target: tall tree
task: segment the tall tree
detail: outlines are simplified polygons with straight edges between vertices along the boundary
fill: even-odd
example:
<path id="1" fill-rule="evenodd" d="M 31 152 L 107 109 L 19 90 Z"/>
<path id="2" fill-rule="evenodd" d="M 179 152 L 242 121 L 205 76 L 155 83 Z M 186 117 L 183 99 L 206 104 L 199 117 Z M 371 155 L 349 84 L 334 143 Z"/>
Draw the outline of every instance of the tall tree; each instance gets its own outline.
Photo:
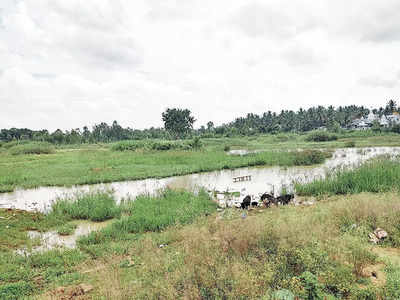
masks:
<path id="1" fill-rule="evenodd" d="M 191 111 L 187 109 L 169 108 L 164 112 L 162 114 L 162 121 L 163 119 L 165 129 L 175 138 L 182 138 L 189 133 L 192 128 L 195 121 L 195 117 L 191 116 Z"/>

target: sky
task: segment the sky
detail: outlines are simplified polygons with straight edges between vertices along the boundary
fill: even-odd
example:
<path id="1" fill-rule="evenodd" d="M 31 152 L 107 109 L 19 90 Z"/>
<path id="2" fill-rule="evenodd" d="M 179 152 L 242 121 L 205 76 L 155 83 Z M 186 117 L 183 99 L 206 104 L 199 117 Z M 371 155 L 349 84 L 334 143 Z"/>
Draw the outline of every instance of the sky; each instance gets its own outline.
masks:
<path id="1" fill-rule="evenodd" d="M 139 129 L 162 126 L 161 114 L 167 107 L 189 108 L 197 120 L 195 127 L 204 126 L 209 120 L 219 125 L 251 112 L 261 114 L 266 111 L 295 110 L 317 105 L 363 105 L 369 107 L 384 106 L 388 99 L 398 99 L 400 92 L 400 0 L 258 0 L 29 0 L 0 0 L 0 128 L 23 127 L 34 129 L 68 129 L 117 120 L 121 125 Z"/>

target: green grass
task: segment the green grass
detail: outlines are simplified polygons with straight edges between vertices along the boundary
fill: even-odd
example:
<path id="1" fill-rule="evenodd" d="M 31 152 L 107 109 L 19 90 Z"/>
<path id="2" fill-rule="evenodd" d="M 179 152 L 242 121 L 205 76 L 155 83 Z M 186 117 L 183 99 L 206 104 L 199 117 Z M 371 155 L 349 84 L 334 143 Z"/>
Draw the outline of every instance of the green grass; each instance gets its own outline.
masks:
<path id="1" fill-rule="evenodd" d="M 170 226 L 178 224 L 188 224 L 200 216 L 213 213 L 216 208 L 216 204 L 212 202 L 208 194 L 203 189 L 196 195 L 191 192 L 166 189 L 156 196 L 144 195 L 138 196 L 134 201 L 130 201 L 121 205 L 123 208 L 125 216 L 118 220 L 99 232 L 94 232 L 87 237 L 83 237 L 79 241 L 81 245 L 85 245 L 96 244 L 107 239 L 117 240 L 125 237 L 127 233 L 133 233 L 156 232 L 161 231 Z"/>
<path id="2" fill-rule="evenodd" d="M 384 192 L 395 190 L 400 191 L 400 159 L 392 160 L 388 158 L 381 158 L 367 162 L 360 167 L 354 170 L 343 170 L 329 175 L 324 179 L 316 180 L 307 184 L 296 184 L 296 192 L 300 195 L 316 196 L 326 194 L 332 195 L 337 194 L 352 194 L 364 192 L 375 192 L 373 193 Z"/>
<path id="3" fill-rule="evenodd" d="M 295 154 L 285 151 L 269 151 L 243 156 L 227 155 L 223 150 L 223 146 L 210 145 L 202 151 L 148 151 L 143 152 L 125 151 L 113 151 L 103 148 L 67 151 L 59 150 L 55 154 L 42 156 L 32 155 L 11 156 L 6 154 L 0 155 L 0 192 L 6 192 L 18 188 L 31 188 L 41 186 L 53 186 L 102 183 L 117 181 L 134 180 L 149 178 L 158 178 L 210 171 L 252 166 L 270 166 L 274 165 L 291 166 L 298 164 Z"/>
<path id="4" fill-rule="evenodd" d="M 77 225 L 76 224 L 66 223 L 68 224 L 64 224 L 58 227 L 57 228 L 57 233 L 60 235 L 69 235 L 73 234 L 77 227 Z"/>
<path id="5" fill-rule="evenodd" d="M 291 134 L 265 135 L 248 137 L 218 138 L 200 139 L 203 146 L 200 151 L 171 150 L 167 151 L 144 150 L 136 151 L 114 151 L 110 149 L 111 145 L 101 144 L 59 146 L 55 153 L 51 155 L 10 155 L 7 149 L 0 148 L 0 192 L 8 192 L 17 188 L 32 188 L 40 186 L 68 186 L 78 184 L 89 184 L 150 178 L 158 178 L 225 169 L 252 166 L 292 166 L 298 164 L 294 155 L 285 150 L 296 150 L 300 148 L 307 150 L 326 148 L 331 149 L 344 146 L 350 140 L 356 142 L 358 147 L 371 146 L 400 146 L 400 135 L 394 134 L 366 135 L 367 133 L 354 132 L 340 135 L 340 140 L 328 142 L 305 142 L 306 135 Z M 225 147 L 237 149 L 261 150 L 265 152 L 244 156 L 237 156 L 227 155 L 224 151 Z M 10 142 L 14 147 L 18 142 Z"/>
<path id="6" fill-rule="evenodd" d="M 233 209 L 217 215 L 215 211 L 216 206 L 203 191 L 197 195 L 183 191 L 164 190 L 159 196 L 142 195 L 137 202 L 126 202 L 120 205 L 125 216 L 100 232 L 91 234 L 79 242 L 79 248 L 72 250 L 56 250 L 25 256 L 16 255 L 12 250 L 21 246 L 21 242 L 10 245 L 0 252 L 0 299 L 11 299 L 40 295 L 59 286 L 72 286 L 84 282 L 94 285 L 94 290 L 87 296 L 97 299 L 179 299 L 185 297 L 215 299 L 221 297 L 225 299 L 268 299 L 273 295 L 294 295 L 303 299 L 317 299 L 322 296 L 328 299 L 370 299 L 364 297 L 382 297 L 386 299 L 397 299 L 399 284 L 399 267 L 388 262 L 386 267 L 387 281 L 383 287 L 377 287 L 368 279 L 361 276 L 363 268 L 380 262 L 368 244 L 368 232 L 377 227 L 385 228 L 390 235 L 383 247 L 400 247 L 400 233 L 398 229 L 399 207 L 399 194 L 363 194 L 328 198 L 311 207 L 298 207 L 292 206 L 247 212 L 247 218 L 241 218 L 242 211 Z M 43 229 L 58 225 L 53 215 L 32 214 L 0 210 L 1 222 L 11 222 L 7 218 L 15 213 L 11 234 L 24 231 L 31 227 Z M 2 234 L 0 238 L 2 244 L 11 242 Z M 161 243 L 167 246 L 160 248 Z"/>
<path id="7" fill-rule="evenodd" d="M 52 216 L 60 216 L 67 217 L 71 219 L 82 220 L 89 220 L 98 222 L 113 218 L 120 217 L 121 213 L 121 208 L 117 205 L 113 196 L 110 192 L 98 191 L 87 193 L 79 193 L 70 198 L 66 198 L 58 199 L 52 206 L 50 214 Z"/>

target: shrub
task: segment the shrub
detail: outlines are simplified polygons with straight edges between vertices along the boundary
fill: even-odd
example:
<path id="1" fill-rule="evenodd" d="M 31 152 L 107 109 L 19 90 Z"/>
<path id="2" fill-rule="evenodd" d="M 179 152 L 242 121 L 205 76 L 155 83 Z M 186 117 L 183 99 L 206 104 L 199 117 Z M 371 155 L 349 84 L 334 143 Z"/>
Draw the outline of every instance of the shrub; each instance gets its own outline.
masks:
<path id="1" fill-rule="evenodd" d="M 133 140 L 126 141 L 122 141 L 114 144 L 111 148 L 114 151 L 130 151 L 143 150 L 148 151 L 152 150 L 157 151 L 180 150 L 185 150 L 200 149 L 202 146 L 201 139 L 197 137 L 191 141 L 187 142 L 179 141 L 131 141 Z"/>
<path id="2" fill-rule="evenodd" d="M 61 199 L 57 200 L 52 206 L 51 214 L 60 215 L 66 215 L 72 219 L 88 219 L 94 221 L 102 221 L 121 216 L 121 208 L 116 203 L 111 193 L 102 191 L 97 191 L 95 192 L 77 194 L 74 198 Z"/>
<path id="3" fill-rule="evenodd" d="M 348 148 L 352 148 L 356 146 L 356 145 L 355 141 L 349 141 L 345 143 L 345 147 Z"/>
<path id="4" fill-rule="evenodd" d="M 10 149 L 10 148 L 18 145 L 22 145 L 27 144 L 32 142 L 28 140 L 14 140 L 9 142 L 3 143 L 2 147 L 6 149 Z"/>
<path id="5" fill-rule="evenodd" d="M 9 152 L 13 155 L 34 154 L 50 154 L 55 152 L 55 150 L 54 146 L 49 143 L 45 142 L 31 142 L 29 143 L 24 143 L 13 146 L 9 149 Z"/>
<path id="6" fill-rule="evenodd" d="M 326 155 L 322 151 L 316 150 L 304 150 L 306 151 L 293 152 L 294 158 L 294 165 L 300 166 L 301 165 L 310 165 L 323 163 L 325 161 Z"/>
<path id="7" fill-rule="evenodd" d="M 338 138 L 339 137 L 335 134 L 324 131 L 313 131 L 306 136 L 306 141 L 322 142 L 329 141 L 337 140 Z"/>
<path id="8" fill-rule="evenodd" d="M 17 282 L 15 283 L 11 283 L 0 286 L 0 299 L 5 299 L 3 300 L 12 299 L 19 299 L 25 297 L 29 295 L 33 292 L 34 289 L 32 284 L 31 283 L 23 282 Z"/>

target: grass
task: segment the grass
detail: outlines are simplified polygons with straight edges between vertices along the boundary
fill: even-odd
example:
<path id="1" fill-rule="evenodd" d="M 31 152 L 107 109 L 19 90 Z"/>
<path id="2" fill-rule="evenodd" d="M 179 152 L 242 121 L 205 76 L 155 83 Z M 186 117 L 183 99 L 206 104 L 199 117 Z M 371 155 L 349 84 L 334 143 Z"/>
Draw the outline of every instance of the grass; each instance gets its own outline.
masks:
<path id="1" fill-rule="evenodd" d="M 51 155 L 21 155 L 13 156 L 6 150 L 0 150 L 0 193 L 12 191 L 17 188 L 32 188 L 40 186 L 69 186 L 79 184 L 90 184 L 150 178 L 158 178 L 225 169 L 253 166 L 292 166 L 298 163 L 293 153 L 289 153 L 285 150 L 305 149 L 303 150 L 329 149 L 344 147 L 347 141 L 355 141 L 358 147 L 371 146 L 400 146 L 400 135 L 387 133 L 378 135 L 372 135 L 367 132 L 354 132 L 340 135 L 340 139 L 336 141 L 324 142 L 305 142 L 306 135 L 291 134 L 265 135 L 249 137 L 217 138 L 201 139 L 202 149 L 198 151 L 171 150 L 167 151 L 144 150 L 132 151 L 110 151 L 110 145 L 104 144 L 77 145 L 59 146 L 55 153 Z M 237 156 L 227 155 L 223 149 L 227 147 L 234 149 L 262 150 L 263 152 L 245 156 Z M 16 142 L 9 142 L 15 146 Z"/>
<path id="2" fill-rule="evenodd" d="M 294 295 L 303 299 L 318 299 L 323 296 L 329 299 L 365 299 L 366 290 L 372 298 L 386 295 L 386 299 L 396 299 L 399 288 L 399 266 L 386 262 L 387 280 L 383 286 L 376 286 L 367 278 L 363 278 L 363 269 L 381 262 L 368 243 L 368 233 L 378 226 L 388 231 L 389 237 L 381 247 L 400 247 L 400 231 L 397 226 L 400 215 L 400 195 L 392 193 L 328 197 L 311 207 L 298 207 L 292 206 L 251 211 L 243 219 L 239 210 L 229 209 L 219 214 L 215 214 L 215 205 L 203 191 L 197 195 L 183 191 L 166 190 L 157 197 L 143 196 L 137 201 L 120 204 L 125 216 L 102 231 L 81 240 L 79 249 L 61 251 L 55 250 L 24 257 L 11 252 L 18 246 L 9 245 L 9 250 L 0 252 L 0 294 L 5 299 L 12 299 L 12 295 L 25 296 L 38 295 L 59 286 L 73 286 L 83 282 L 94 284 L 94 291 L 88 296 L 98 299 L 179 299 L 183 298 L 198 299 L 269 299 L 274 295 Z M 48 215 L 17 213 L 14 232 L 23 231 L 29 216 L 38 215 L 34 227 L 45 228 L 54 224 L 45 218 L 55 219 L 53 214 Z M 1 216 L 10 216 L 13 212 L 2 210 Z M 105 238 L 106 233 L 115 233 Z"/>
<path id="3" fill-rule="evenodd" d="M 316 196 L 326 194 L 332 195 L 337 194 L 352 194 L 364 192 L 375 192 L 373 193 L 386 192 L 392 190 L 400 191 L 400 159 L 393 160 L 386 158 L 381 158 L 367 162 L 360 167 L 354 170 L 344 170 L 330 174 L 327 178 L 313 181 L 313 182 L 306 184 L 296 184 L 296 192 L 300 195 Z"/>
<path id="4" fill-rule="evenodd" d="M 57 228 L 57 233 L 60 235 L 64 236 L 73 234 L 77 227 L 77 225 L 76 224 L 66 223 L 68 224 L 64 224 L 58 227 Z"/>
<path id="5" fill-rule="evenodd" d="M 96 244 L 106 239 L 118 240 L 130 233 L 158 232 L 163 230 L 169 226 L 179 224 L 183 225 L 191 223 L 196 218 L 200 216 L 210 214 L 215 211 L 216 207 L 215 203 L 211 201 L 209 196 L 204 190 L 200 190 L 197 195 L 183 190 L 181 191 L 167 189 L 162 191 L 156 196 L 146 195 L 142 195 L 136 198 L 135 201 L 130 201 L 121 205 L 126 216 L 114 222 L 100 232 L 94 232 L 87 237 L 84 237 L 79 241 L 81 245 L 85 245 Z"/>
<path id="6" fill-rule="evenodd" d="M 92 245 L 89 250 L 94 253 L 101 253 L 100 249 L 112 249 L 113 263 L 105 263 L 100 271 L 91 275 L 98 288 L 95 296 L 100 297 L 122 299 L 126 298 L 139 299 L 179 299 L 183 298 L 198 299 L 268 299 L 278 291 L 286 290 L 303 299 L 320 299 L 309 295 L 319 295 L 328 299 L 357 299 L 367 291 L 374 297 L 380 297 L 389 291 L 393 292 L 400 287 L 395 277 L 382 287 L 377 287 L 367 278 L 363 278 L 362 271 L 366 267 L 380 263 L 367 241 L 369 232 L 378 226 L 386 229 L 393 238 L 386 241 L 384 246 L 399 247 L 394 241 L 400 236 L 397 226 L 400 209 L 398 194 L 362 194 L 349 197 L 336 196 L 307 208 L 291 207 L 275 208 L 259 212 L 250 212 L 244 220 L 237 210 L 227 210 L 216 219 L 215 215 L 196 219 L 193 224 L 172 226 L 160 232 L 148 232 L 135 240 L 120 240 Z M 165 248 L 159 248 L 159 244 L 167 244 Z M 399 266 L 394 266 L 394 270 L 399 270 Z"/>
<path id="7" fill-rule="evenodd" d="M 274 165 L 291 166 L 299 164 L 297 156 L 294 152 L 280 151 L 268 151 L 242 156 L 227 155 L 223 150 L 223 146 L 219 149 L 211 145 L 202 151 L 151 151 L 147 152 L 119 151 L 111 151 L 107 149 L 98 148 L 97 150 L 59 151 L 52 155 L 46 156 L 24 155 L 18 156 L 0 155 L 0 192 L 12 191 L 16 188 L 32 188 L 40 186 L 56 186 L 82 184 L 90 184 L 129 180 L 136 180 L 148 178 L 158 178 L 217 170 L 254 166 L 270 166 Z"/>
<path id="8" fill-rule="evenodd" d="M 99 191 L 87 193 L 79 193 L 70 198 L 66 198 L 58 199 L 52 206 L 50 215 L 67 217 L 71 219 L 82 220 L 89 220 L 98 222 L 114 218 L 120 217 L 121 213 L 121 207 L 117 205 L 115 200 L 111 192 Z"/>

